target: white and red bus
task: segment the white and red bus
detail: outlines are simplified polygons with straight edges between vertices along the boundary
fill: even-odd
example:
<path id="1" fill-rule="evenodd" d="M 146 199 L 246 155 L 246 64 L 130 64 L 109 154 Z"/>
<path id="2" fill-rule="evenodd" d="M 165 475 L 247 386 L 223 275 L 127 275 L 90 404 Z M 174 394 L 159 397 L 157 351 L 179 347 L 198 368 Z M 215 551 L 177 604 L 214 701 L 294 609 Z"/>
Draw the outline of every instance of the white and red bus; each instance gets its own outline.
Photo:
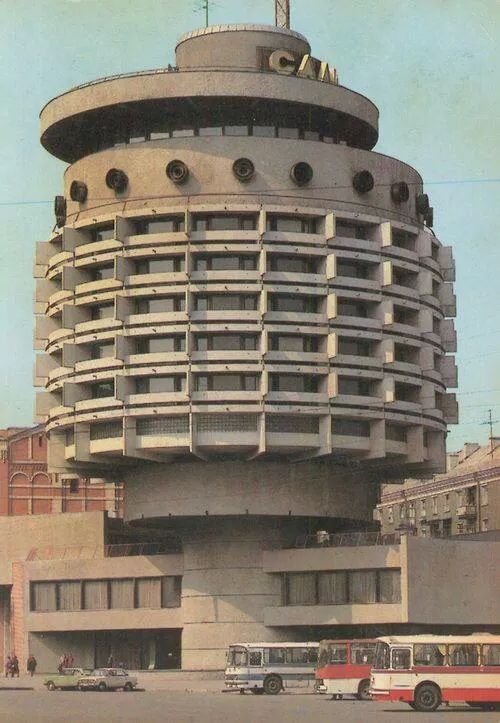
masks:
<path id="1" fill-rule="evenodd" d="M 469 706 L 489 710 L 500 710 L 500 636 L 482 633 L 462 636 L 443 636 L 433 635 L 395 636 L 378 638 L 374 664 L 372 668 L 370 691 L 372 698 L 377 701 L 404 701 L 417 711 L 428 712 L 436 710 L 442 703 L 455 702 L 466 702 Z"/>
<path id="2" fill-rule="evenodd" d="M 316 690 L 320 693 L 324 693 L 332 695 L 334 699 L 339 700 L 345 695 L 352 695 L 361 700 L 370 700 L 369 690 L 370 684 L 370 673 L 375 656 L 376 640 L 358 640 L 324 640 L 320 642 L 317 667 L 315 672 L 316 682 Z"/>

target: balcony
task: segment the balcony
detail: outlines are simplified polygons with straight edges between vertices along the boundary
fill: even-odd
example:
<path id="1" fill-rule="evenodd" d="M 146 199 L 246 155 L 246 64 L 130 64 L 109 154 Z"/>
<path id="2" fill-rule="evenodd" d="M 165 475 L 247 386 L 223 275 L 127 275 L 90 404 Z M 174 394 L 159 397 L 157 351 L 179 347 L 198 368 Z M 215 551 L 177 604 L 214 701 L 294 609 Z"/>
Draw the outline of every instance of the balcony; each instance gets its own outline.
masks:
<path id="1" fill-rule="evenodd" d="M 465 504 L 457 507 L 456 512 L 457 517 L 464 518 L 476 518 L 477 514 L 476 504 Z"/>

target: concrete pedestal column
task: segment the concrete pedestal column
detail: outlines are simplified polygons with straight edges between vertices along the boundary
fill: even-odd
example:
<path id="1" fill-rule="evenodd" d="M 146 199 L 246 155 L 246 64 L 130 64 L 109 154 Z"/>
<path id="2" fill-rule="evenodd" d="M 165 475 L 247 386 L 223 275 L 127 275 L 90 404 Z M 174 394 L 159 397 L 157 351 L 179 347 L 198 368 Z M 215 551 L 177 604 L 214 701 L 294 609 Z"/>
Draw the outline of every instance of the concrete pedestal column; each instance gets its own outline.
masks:
<path id="1" fill-rule="evenodd" d="M 263 612 L 265 607 L 281 604 L 281 576 L 265 574 L 262 570 L 262 552 L 279 544 L 280 529 L 271 520 L 265 523 L 240 520 L 234 521 L 222 520 L 185 532 L 183 536 L 184 558 L 184 570 L 182 590 L 182 608 L 184 623 L 182 638 L 182 669 L 224 669 L 228 644 L 239 642 L 283 639 L 283 633 L 265 627 L 263 623 Z"/>

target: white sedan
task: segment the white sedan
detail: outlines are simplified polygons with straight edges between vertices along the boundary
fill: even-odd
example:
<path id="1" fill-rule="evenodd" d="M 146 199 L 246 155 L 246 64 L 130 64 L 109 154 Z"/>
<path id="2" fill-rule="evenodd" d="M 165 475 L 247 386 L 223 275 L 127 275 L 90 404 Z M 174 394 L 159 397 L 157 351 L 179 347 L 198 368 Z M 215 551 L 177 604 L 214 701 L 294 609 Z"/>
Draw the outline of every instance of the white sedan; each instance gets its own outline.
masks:
<path id="1" fill-rule="evenodd" d="M 121 689 L 125 691 L 132 691 L 138 684 L 137 678 L 130 676 L 125 670 L 118 668 L 101 668 L 93 670 L 91 674 L 81 677 L 78 681 L 78 690 L 97 690 L 101 691 Z"/>

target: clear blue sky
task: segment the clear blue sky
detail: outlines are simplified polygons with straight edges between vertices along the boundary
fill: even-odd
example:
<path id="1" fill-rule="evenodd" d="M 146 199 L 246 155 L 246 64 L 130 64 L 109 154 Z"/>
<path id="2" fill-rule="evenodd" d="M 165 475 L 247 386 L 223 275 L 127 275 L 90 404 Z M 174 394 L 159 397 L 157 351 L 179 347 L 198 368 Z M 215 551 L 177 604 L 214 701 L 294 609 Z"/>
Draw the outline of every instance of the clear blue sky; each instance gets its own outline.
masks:
<path id="1" fill-rule="evenodd" d="M 375 150 L 395 156 L 415 166 L 423 176 L 435 210 L 435 230 L 443 243 L 453 245 L 457 267 L 459 396 L 461 424 L 450 428 L 448 448 L 453 450 L 468 440 L 486 441 L 489 429 L 481 424 L 490 405 L 500 420 L 500 327 L 499 320 L 500 248 L 500 145 L 495 130 L 500 114 L 500 62 L 498 53 L 500 8 L 496 0 L 358 0 L 292 0 L 292 27 L 309 37 L 315 56 L 327 60 L 338 69 L 341 83 L 370 97 L 380 109 L 380 140 Z M 0 359 L 0 427 L 33 423 L 32 268 L 35 241 L 47 239 L 53 224 L 52 196 L 61 192 L 64 165 L 47 154 L 38 143 L 38 113 L 47 100 L 76 84 L 109 74 L 166 66 L 172 60 L 176 38 L 205 22 L 200 0 L 6 0 L 0 1 L 0 217 L 2 233 L 0 275 L 0 332 L 4 347 Z M 210 23 L 274 23 L 274 0 L 217 0 L 212 5 Z"/>

